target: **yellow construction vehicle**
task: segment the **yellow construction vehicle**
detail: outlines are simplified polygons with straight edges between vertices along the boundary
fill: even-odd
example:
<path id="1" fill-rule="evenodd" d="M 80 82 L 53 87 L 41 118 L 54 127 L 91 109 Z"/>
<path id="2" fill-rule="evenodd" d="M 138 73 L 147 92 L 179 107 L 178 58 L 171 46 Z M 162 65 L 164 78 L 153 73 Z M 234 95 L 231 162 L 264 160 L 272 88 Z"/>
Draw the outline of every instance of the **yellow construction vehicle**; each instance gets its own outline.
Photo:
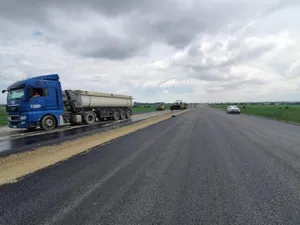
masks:
<path id="1" fill-rule="evenodd" d="M 157 111 L 161 111 L 165 110 L 165 108 L 163 104 L 158 104 L 160 105 L 157 105 L 156 109 Z"/>

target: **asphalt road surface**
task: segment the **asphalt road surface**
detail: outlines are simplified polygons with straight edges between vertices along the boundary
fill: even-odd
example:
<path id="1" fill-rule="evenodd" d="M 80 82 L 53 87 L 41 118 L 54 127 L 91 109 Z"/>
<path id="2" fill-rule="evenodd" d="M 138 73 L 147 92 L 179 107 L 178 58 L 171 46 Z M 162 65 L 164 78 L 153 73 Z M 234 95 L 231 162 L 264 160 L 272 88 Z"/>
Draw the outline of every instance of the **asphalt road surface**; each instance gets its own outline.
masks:
<path id="1" fill-rule="evenodd" d="M 161 224 L 285 224 L 300 224 L 300 127 L 275 121 L 256 118 L 244 115 L 228 115 L 223 111 L 207 108 L 199 108 L 126 136 L 102 147 L 97 147 L 92 151 L 26 177 L 17 183 L 0 186 L 0 224 L 81 224 Z"/>
<path id="2" fill-rule="evenodd" d="M 86 136 L 106 130 L 112 127 L 116 127 L 126 125 L 140 121 L 147 118 L 158 116 L 163 114 L 170 113 L 170 110 L 160 111 L 137 114 L 132 116 L 131 119 L 116 122 L 114 121 L 105 121 L 96 123 L 92 125 L 67 126 L 63 126 L 51 131 L 43 131 L 39 130 L 32 132 L 27 132 L 22 129 L 18 129 L 16 130 L 8 128 L 9 127 L 0 128 L 0 157 L 6 156 L 8 155 L 26 151 L 43 146 L 56 144 L 78 138 Z"/>
<path id="3" fill-rule="evenodd" d="M 29 136 L 45 134 L 46 133 L 52 133 L 61 132 L 72 129 L 80 129 L 88 126 L 91 128 L 96 127 L 103 124 L 105 124 L 108 122 L 98 122 L 94 124 L 96 125 L 83 125 L 71 126 L 65 125 L 67 126 L 62 126 L 52 131 L 42 131 L 41 129 L 37 129 L 36 131 L 27 132 L 26 129 L 18 129 L 10 128 L 7 126 L 1 126 L 0 129 L 0 141 L 9 139 L 22 138 Z M 134 121 L 133 122 L 145 119 L 151 117 L 161 115 L 170 112 L 170 110 L 165 110 L 163 111 L 157 111 L 142 113 L 135 114 L 131 117 L 130 121 Z M 108 121 L 111 122 L 113 121 Z"/>

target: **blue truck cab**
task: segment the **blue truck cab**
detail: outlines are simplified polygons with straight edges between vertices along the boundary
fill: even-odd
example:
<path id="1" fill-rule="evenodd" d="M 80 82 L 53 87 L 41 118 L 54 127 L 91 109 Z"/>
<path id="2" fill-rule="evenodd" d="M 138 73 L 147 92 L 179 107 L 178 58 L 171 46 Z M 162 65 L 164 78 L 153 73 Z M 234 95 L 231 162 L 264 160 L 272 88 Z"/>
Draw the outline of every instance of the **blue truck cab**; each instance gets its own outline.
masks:
<path id="1" fill-rule="evenodd" d="M 3 93 L 7 92 L 7 101 L 6 110 L 8 114 L 8 126 L 11 128 L 21 128 L 34 129 L 39 126 L 45 130 L 51 130 L 60 125 L 62 125 L 63 121 L 62 116 L 64 112 L 64 108 L 61 84 L 59 80 L 58 74 L 50 74 L 31 78 L 21 81 L 15 82 L 6 89 L 1 92 Z"/>

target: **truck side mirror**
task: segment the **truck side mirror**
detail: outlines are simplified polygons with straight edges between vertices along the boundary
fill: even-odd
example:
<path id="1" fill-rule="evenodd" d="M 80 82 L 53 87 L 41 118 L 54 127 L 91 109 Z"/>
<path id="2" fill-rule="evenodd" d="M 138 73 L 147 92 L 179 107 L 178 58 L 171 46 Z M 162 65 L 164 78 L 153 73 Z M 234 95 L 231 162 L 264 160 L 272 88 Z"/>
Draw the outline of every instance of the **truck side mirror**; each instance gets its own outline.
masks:
<path id="1" fill-rule="evenodd" d="M 2 90 L 2 94 L 4 94 L 6 91 L 7 90 Z"/>

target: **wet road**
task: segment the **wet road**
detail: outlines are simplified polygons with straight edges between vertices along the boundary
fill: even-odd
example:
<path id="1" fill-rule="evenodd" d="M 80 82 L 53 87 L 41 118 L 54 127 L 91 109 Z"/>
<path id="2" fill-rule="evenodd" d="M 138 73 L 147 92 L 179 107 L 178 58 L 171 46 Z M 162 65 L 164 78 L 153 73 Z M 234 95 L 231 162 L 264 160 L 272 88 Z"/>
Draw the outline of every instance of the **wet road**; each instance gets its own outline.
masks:
<path id="1" fill-rule="evenodd" d="M 53 131 L 49 132 L 39 130 L 32 132 L 28 132 L 23 130 L 16 130 L 8 128 L 0 128 L 0 157 L 5 156 L 19 152 L 21 152 L 45 145 L 56 144 L 77 138 L 96 133 L 109 129 L 112 127 L 116 127 L 127 125 L 131 123 L 137 122 L 141 120 L 155 116 L 164 114 L 170 112 L 168 110 L 161 112 L 152 112 L 133 115 L 130 120 L 115 122 L 114 121 L 100 122 L 90 126 L 84 125 L 77 126 L 73 127 L 69 126 L 61 127 Z"/>
<path id="2" fill-rule="evenodd" d="M 228 115 L 222 111 L 206 108 L 198 108 L 124 137 L 104 146 L 94 148 L 94 150 L 28 176 L 17 183 L 0 187 L 0 224 L 118 224 L 122 225 L 133 224 L 264 224 L 299 224 L 300 218 L 300 127 L 288 124 L 241 115 Z"/>

